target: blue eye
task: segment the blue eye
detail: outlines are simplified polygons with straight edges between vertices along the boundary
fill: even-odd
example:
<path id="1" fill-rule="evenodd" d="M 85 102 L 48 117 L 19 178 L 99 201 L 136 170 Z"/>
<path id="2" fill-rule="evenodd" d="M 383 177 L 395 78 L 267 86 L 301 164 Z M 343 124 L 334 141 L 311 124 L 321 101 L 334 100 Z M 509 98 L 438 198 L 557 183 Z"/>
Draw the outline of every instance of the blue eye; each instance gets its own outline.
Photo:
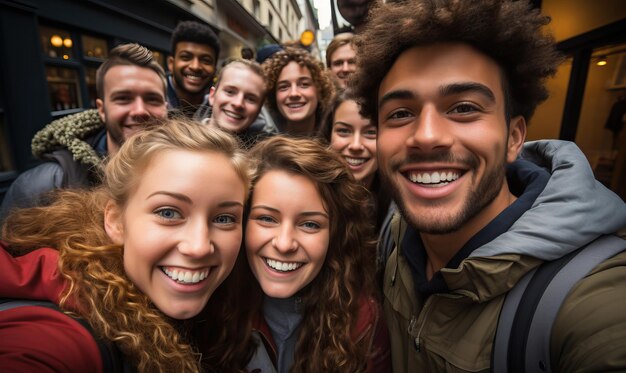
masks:
<path id="1" fill-rule="evenodd" d="M 155 213 L 160 217 L 167 220 L 182 219 L 182 215 L 177 211 L 175 209 L 169 208 L 164 208 L 156 211 Z"/>

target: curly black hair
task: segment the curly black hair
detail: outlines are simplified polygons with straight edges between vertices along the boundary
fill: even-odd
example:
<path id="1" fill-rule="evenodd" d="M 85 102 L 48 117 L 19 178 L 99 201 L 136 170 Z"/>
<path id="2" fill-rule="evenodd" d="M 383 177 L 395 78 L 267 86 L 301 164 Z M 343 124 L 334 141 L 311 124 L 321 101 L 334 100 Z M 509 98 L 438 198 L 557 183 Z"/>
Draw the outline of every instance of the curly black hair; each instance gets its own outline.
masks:
<path id="1" fill-rule="evenodd" d="M 215 51 L 216 61 L 220 51 L 220 42 L 218 37 L 211 27 L 205 24 L 195 21 L 180 21 L 177 25 L 172 34 L 171 39 L 171 54 L 176 55 L 176 47 L 179 42 L 191 42 L 204 45 L 207 45 Z"/>
<path id="2" fill-rule="evenodd" d="M 548 95 L 544 82 L 547 77 L 554 75 L 563 58 L 556 50 L 554 38 L 542 30 L 550 21 L 549 17 L 543 15 L 526 1 L 498 0 L 416 0 L 379 3 L 370 10 L 367 28 L 355 38 L 357 54 L 357 70 L 353 78 L 353 88 L 361 106 L 361 114 L 376 123 L 378 112 L 378 90 L 381 82 L 401 53 L 410 48 L 441 43 L 464 43 L 470 45 L 494 60 L 501 68 L 507 122 L 513 117 L 520 115 L 529 120 L 538 104 L 547 99 Z"/>

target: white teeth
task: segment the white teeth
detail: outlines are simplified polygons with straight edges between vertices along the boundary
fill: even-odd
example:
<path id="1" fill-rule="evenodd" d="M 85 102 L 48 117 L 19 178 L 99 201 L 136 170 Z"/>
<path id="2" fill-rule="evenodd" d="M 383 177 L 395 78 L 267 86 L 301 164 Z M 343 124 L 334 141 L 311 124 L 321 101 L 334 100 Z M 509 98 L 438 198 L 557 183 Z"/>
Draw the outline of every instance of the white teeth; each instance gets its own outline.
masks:
<path id="1" fill-rule="evenodd" d="M 244 116 L 228 111 L 224 111 L 225 115 L 231 118 L 236 119 L 242 119 L 243 117 Z"/>
<path id="2" fill-rule="evenodd" d="M 207 269 L 199 271 L 188 271 L 180 269 L 170 269 L 166 267 L 161 267 L 162 271 L 169 277 L 174 280 L 180 283 L 184 283 L 193 284 L 197 283 L 208 277 L 209 270 Z"/>
<path id="3" fill-rule="evenodd" d="M 302 264 L 301 263 L 285 262 L 281 262 L 274 260 L 265 258 L 265 262 L 266 260 L 267 265 L 275 270 L 283 272 L 287 272 L 295 270 L 302 266 Z"/>
<path id="4" fill-rule="evenodd" d="M 459 174 L 451 171 L 447 172 L 436 172 L 425 173 L 413 172 L 409 172 L 408 176 L 411 181 L 415 183 L 426 184 L 439 184 L 446 185 L 450 182 L 459 179 Z"/>
<path id="5" fill-rule="evenodd" d="M 359 159 L 355 158 L 345 157 L 347 163 L 353 166 L 357 166 L 362 164 L 366 162 L 366 159 Z"/>
<path id="6" fill-rule="evenodd" d="M 305 103 L 299 103 L 295 104 L 288 104 L 287 106 L 290 108 L 299 108 L 305 105 L 303 104 Z"/>

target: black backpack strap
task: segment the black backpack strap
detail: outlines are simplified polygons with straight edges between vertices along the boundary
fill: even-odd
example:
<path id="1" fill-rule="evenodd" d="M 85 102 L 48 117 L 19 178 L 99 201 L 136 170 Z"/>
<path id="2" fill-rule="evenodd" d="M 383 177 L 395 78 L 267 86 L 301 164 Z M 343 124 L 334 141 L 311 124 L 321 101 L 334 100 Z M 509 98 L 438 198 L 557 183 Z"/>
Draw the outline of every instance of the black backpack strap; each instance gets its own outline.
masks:
<path id="1" fill-rule="evenodd" d="M 526 275 L 507 295 L 501 311 L 493 347 L 492 368 L 493 373 L 537 371 L 551 372 L 550 351 L 550 342 L 552 326 L 563 302 L 575 284 L 588 274 L 591 270 L 605 260 L 625 250 L 626 241 L 616 236 L 602 236 L 586 246 L 554 261 L 545 262 L 536 270 Z"/>
<path id="2" fill-rule="evenodd" d="M 75 318 L 67 315 L 81 324 L 86 329 L 90 332 L 96 342 L 99 349 L 103 365 L 103 372 L 120 373 L 129 371 L 122 354 L 114 344 L 105 342 L 95 336 L 91 327 L 83 318 Z M 49 308 L 57 311 L 62 312 L 60 308 L 54 303 L 47 301 L 24 299 L 0 298 L 0 311 L 1 311 L 24 306 L 36 306 Z"/>

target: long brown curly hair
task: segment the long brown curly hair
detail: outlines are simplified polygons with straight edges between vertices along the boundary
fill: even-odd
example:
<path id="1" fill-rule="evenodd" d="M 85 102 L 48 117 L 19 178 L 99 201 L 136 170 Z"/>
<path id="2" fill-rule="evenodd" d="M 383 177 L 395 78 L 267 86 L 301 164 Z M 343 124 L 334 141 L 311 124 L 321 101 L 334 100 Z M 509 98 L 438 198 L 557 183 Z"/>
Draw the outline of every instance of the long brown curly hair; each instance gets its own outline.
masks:
<path id="1" fill-rule="evenodd" d="M 267 80 L 267 94 L 266 99 L 269 107 L 273 114 L 284 121 L 278 109 L 278 105 L 276 99 L 276 87 L 277 81 L 284 67 L 291 62 L 297 62 L 300 66 L 305 67 L 310 71 L 313 82 L 317 90 L 318 104 L 315 114 L 316 129 L 318 128 L 323 118 L 323 114 L 330 103 L 334 94 L 334 86 L 330 77 L 326 74 L 324 66 L 321 61 L 316 60 L 310 53 L 300 48 L 288 47 L 283 50 L 276 53 L 263 63 L 264 68 Z M 279 126 L 283 124 L 279 119 Z"/>
<path id="2" fill-rule="evenodd" d="M 180 322 L 168 318 L 153 305 L 148 297 L 138 289 L 126 275 L 123 265 L 123 247 L 112 243 L 104 228 L 104 210 L 107 203 L 113 201 L 123 208 L 144 169 L 155 154 L 170 149 L 180 149 L 203 152 L 216 152 L 226 155 L 247 188 L 250 180 L 248 163 L 233 137 L 218 129 L 176 119 L 130 138 L 105 166 L 103 185 L 93 190 L 64 190 L 55 192 L 53 204 L 47 206 L 16 210 L 9 215 L 2 229 L 3 238 L 9 245 L 12 255 L 21 255 L 41 247 L 53 247 L 59 251 L 59 271 L 68 283 L 61 297 L 60 307 L 67 312 L 80 316 L 90 324 L 98 337 L 116 344 L 128 360 L 141 372 L 201 372 L 200 353 L 207 347 L 198 345 L 194 337 L 210 323 L 220 321 L 206 317 L 206 309 L 193 319 Z"/>
<path id="3" fill-rule="evenodd" d="M 451 42 L 467 43 L 491 58 L 500 66 L 505 97 L 507 124 L 510 118 L 520 115 L 529 120 L 538 104 L 549 96 L 544 84 L 545 79 L 554 74 L 563 57 L 556 51 L 553 37 L 545 32 L 545 27 L 550 21 L 549 17 L 542 15 L 526 1 L 496 0 L 419 0 L 411 1 L 377 2 L 370 10 L 367 26 L 355 39 L 357 55 L 357 69 L 351 81 L 360 103 L 363 116 L 370 118 L 376 124 L 378 120 L 378 90 L 381 82 L 401 53 L 412 47 Z"/>
<path id="4" fill-rule="evenodd" d="M 276 136 L 255 145 L 250 154 L 256 167 L 253 177 L 253 189 L 256 182 L 269 171 L 278 170 L 306 177 L 316 185 L 330 218 L 330 242 L 323 267 L 315 279 L 297 294 L 302 300 L 303 319 L 299 329 L 292 372 L 357 372 L 365 370 L 369 352 L 362 346 L 354 342 L 351 335 L 358 316 L 360 295 L 373 296 L 373 284 L 375 248 L 372 225 L 362 212 L 368 198 L 366 189 L 355 181 L 338 154 L 328 150 L 319 140 Z M 250 309 L 258 315 L 261 311 L 261 297 L 257 295 Z M 247 268 L 258 295 L 263 292 Z"/>

